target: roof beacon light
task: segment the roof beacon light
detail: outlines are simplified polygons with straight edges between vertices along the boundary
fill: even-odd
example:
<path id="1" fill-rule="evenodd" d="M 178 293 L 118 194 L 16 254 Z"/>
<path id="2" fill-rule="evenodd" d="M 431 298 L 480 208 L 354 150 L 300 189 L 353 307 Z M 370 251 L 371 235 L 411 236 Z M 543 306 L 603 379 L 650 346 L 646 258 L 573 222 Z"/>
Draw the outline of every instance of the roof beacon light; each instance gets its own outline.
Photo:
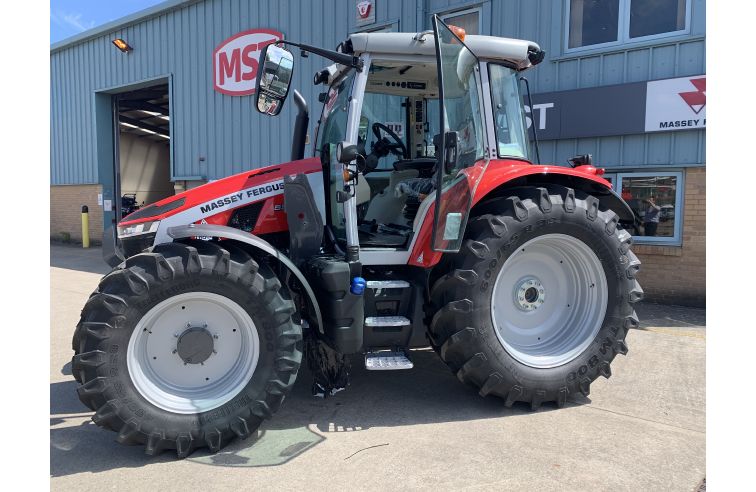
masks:
<path id="1" fill-rule="evenodd" d="M 460 41 L 464 42 L 466 33 L 465 29 L 461 28 L 461 27 L 450 25 L 448 25 L 449 29 L 458 37 Z"/>
<path id="2" fill-rule="evenodd" d="M 120 38 L 115 38 L 112 42 L 121 52 L 126 53 L 127 53 L 133 50 L 133 48 L 124 40 Z"/>

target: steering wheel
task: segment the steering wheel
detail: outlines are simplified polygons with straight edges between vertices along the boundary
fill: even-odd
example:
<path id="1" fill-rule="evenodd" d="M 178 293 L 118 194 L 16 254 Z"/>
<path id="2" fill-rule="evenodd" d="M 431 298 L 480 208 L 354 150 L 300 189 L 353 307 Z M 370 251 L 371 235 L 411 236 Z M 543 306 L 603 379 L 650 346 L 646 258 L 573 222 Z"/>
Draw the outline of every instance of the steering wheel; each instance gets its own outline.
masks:
<path id="1" fill-rule="evenodd" d="M 409 153 L 405 145 L 397 134 L 384 124 L 377 122 L 372 124 L 372 131 L 376 139 L 376 143 L 374 145 L 377 150 L 389 151 L 401 158 L 409 159 Z M 385 131 L 396 143 L 387 142 L 389 141 L 381 135 L 381 130 Z M 400 153 L 396 151 L 402 151 Z"/>

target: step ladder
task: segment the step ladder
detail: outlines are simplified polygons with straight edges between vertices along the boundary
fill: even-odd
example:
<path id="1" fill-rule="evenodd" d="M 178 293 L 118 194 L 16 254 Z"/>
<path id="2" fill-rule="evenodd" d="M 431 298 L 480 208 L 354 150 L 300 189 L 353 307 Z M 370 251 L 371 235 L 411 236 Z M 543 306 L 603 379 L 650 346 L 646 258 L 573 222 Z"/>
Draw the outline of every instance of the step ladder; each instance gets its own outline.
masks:
<path id="1" fill-rule="evenodd" d="M 365 366 L 367 370 L 392 370 L 413 369 L 413 364 L 406 352 L 401 350 L 383 350 L 379 351 L 372 351 L 365 354 Z M 411 325 L 411 320 L 404 316 L 394 315 L 392 316 L 369 316 L 365 318 L 364 323 L 365 327 L 381 330 L 392 329 L 402 329 Z M 373 290 L 375 298 L 385 299 L 385 296 L 393 297 L 397 295 L 394 289 L 410 289 L 410 283 L 404 280 L 369 280 L 365 283 L 367 288 Z"/>

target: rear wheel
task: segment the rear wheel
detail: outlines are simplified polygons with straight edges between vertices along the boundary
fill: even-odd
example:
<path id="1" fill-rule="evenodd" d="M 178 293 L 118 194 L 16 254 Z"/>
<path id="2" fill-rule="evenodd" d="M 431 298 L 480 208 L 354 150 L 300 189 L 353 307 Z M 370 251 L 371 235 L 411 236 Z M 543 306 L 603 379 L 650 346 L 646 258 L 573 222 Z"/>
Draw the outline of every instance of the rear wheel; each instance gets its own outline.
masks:
<path id="1" fill-rule="evenodd" d="M 470 220 L 463 249 L 451 259 L 452 271 L 435 282 L 430 296 L 435 312 L 430 325 L 431 340 L 438 353 L 462 381 L 478 388 L 481 395 L 493 394 L 504 398 L 508 406 L 518 401 L 530 403 L 533 408 L 552 400 L 562 407 L 570 395 L 578 392 L 588 396 L 592 382 L 600 375 L 608 378 L 611 374 L 610 365 L 616 354 L 628 352 L 625 340 L 627 330 L 639 324 L 632 305 L 642 298 L 642 291 L 635 277 L 641 263 L 630 250 L 631 235 L 618 226 L 618 216 L 610 210 L 601 210 L 596 197 L 575 193 L 572 189 L 554 186 L 548 190 L 541 188 L 520 189 L 517 195 L 491 203 L 484 214 Z"/>
<path id="2" fill-rule="evenodd" d="M 75 353 L 72 363 L 74 375 L 82 384 L 78 390 L 81 401 L 97 412 L 92 418 L 96 424 L 118 432 L 118 441 L 127 444 L 145 443 L 147 454 L 155 454 L 165 449 L 175 449 L 179 457 L 185 457 L 196 448 L 206 446 L 215 452 L 234 437 L 245 438 L 253 434 L 265 418 L 271 417 L 293 385 L 301 361 L 302 347 L 302 328 L 291 320 L 295 305 L 282 293 L 280 283 L 271 270 L 235 246 L 196 241 L 189 244 L 169 243 L 132 257 L 102 279 L 99 287 L 86 304 L 73 340 Z"/>

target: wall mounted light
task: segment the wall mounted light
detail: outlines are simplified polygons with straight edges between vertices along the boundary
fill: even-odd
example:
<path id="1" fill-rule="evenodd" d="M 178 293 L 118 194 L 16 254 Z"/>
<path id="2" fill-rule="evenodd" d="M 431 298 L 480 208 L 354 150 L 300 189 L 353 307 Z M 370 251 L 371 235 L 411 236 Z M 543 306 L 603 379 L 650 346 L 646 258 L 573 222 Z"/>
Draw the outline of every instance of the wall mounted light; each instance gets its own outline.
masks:
<path id="1" fill-rule="evenodd" d="M 121 52 L 126 53 L 127 53 L 133 50 L 133 48 L 124 40 L 120 38 L 116 38 L 112 42 Z"/>

